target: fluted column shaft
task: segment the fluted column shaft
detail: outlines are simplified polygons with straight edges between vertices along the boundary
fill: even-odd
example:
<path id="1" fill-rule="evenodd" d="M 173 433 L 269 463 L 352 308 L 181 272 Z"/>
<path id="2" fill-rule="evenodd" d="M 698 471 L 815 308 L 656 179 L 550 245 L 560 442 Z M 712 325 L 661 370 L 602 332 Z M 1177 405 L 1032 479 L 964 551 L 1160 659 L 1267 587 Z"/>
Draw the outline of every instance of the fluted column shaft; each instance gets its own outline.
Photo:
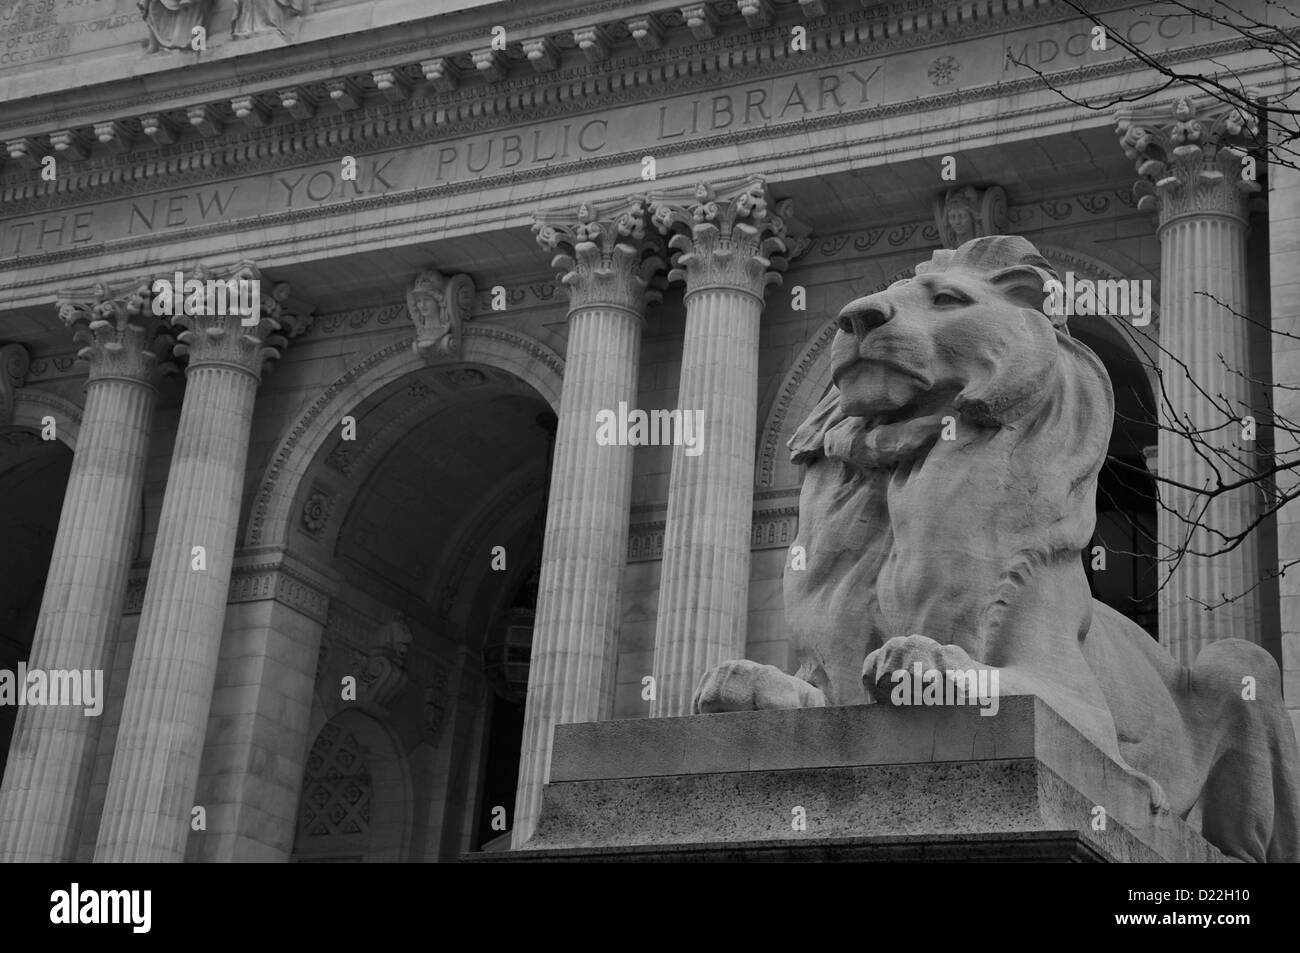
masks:
<path id="1" fill-rule="evenodd" d="M 1172 221 L 1161 230 L 1162 319 L 1160 368 L 1170 405 L 1186 415 L 1183 426 L 1208 427 L 1223 421 L 1225 417 L 1197 386 L 1245 417 L 1250 407 L 1248 324 L 1237 315 L 1247 314 L 1245 224 L 1232 217 L 1188 215 Z M 1191 664 L 1202 649 L 1215 639 L 1233 637 L 1259 642 L 1258 548 L 1250 541 L 1211 558 L 1188 553 L 1159 593 L 1160 639 L 1181 662 Z M 1211 527 L 1231 539 L 1244 532 L 1258 516 L 1257 491 L 1248 486 L 1211 499 L 1168 483 L 1162 488 L 1164 503 L 1182 517 L 1163 508 L 1158 513 L 1157 536 L 1167 546 L 1185 545 L 1189 551 L 1216 552 L 1228 545 Z M 1217 478 L 1197 445 L 1180 434 L 1163 428 L 1157 436 L 1161 475 L 1186 486 L 1211 487 Z M 1241 426 L 1232 424 L 1202 437 L 1210 446 L 1243 462 L 1255 454 L 1241 439 Z M 1207 613 L 1203 606 L 1219 602 L 1226 594 L 1237 600 Z M 1225 482 L 1237 479 L 1237 474 L 1220 465 Z"/>
<path id="2" fill-rule="evenodd" d="M 135 308 L 120 300 L 65 303 L 60 315 L 76 330 L 78 340 L 86 344 L 78 356 L 91 363 L 80 434 L 68 481 L 29 660 L 28 669 L 98 672 L 102 691 L 96 703 L 102 712 L 115 636 L 124 605 L 133 529 L 139 514 L 155 395 L 151 381 L 156 320 L 144 314 L 137 298 Z M 82 706 L 25 706 L 19 710 L 0 794 L 0 862 L 70 862 L 74 857 L 99 735 L 99 718 Z"/>
<path id="3" fill-rule="evenodd" d="M 670 279 L 686 281 L 686 324 L 678 402 L 683 413 L 693 411 L 702 419 L 702 448 L 693 456 L 679 443 L 673 447 L 653 665 L 656 695 L 651 704 L 651 717 L 689 715 L 694 689 L 702 674 L 726 659 L 743 656 L 747 624 L 754 461 L 756 445 L 759 330 L 766 286 L 779 279 L 768 256 L 783 253 L 781 222 L 768 214 L 764 186 L 758 181 L 724 196 L 702 186 L 689 206 L 669 198 L 655 204 L 655 220 L 664 231 L 676 231 L 670 245 L 680 253 Z"/>
<path id="4" fill-rule="evenodd" d="M 1162 586 L 1158 598 L 1160 640 L 1181 663 L 1190 665 L 1208 643 L 1231 636 L 1261 643 L 1258 545 L 1249 533 L 1258 515 L 1258 489 L 1251 485 L 1226 493 L 1208 492 L 1256 472 L 1255 447 L 1244 428 L 1245 417 L 1259 418 L 1252 401 L 1246 246 L 1248 196 L 1259 188 L 1242 165 L 1255 133 L 1253 117 L 1217 101 L 1183 97 L 1170 108 L 1121 112 L 1117 118 L 1122 146 L 1142 177 L 1136 187 L 1140 208 L 1158 212 L 1161 255 L 1160 375 L 1158 456 L 1161 504 L 1157 524 Z"/>
<path id="5" fill-rule="evenodd" d="M 554 263 L 567 269 L 563 279 L 571 298 L 563 393 L 558 420 L 532 649 L 512 843 L 519 848 L 534 830 L 549 766 L 554 725 L 612 718 L 623 574 L 626 560 L 634 446 L 602 445 L 597 439 L 598 415 L 636 405 L 641 337 L 650 276 L 659 266 L 654 242 L 645 240 L 640 207 L 635 205 L 616 215 L 583 206 L 577 227 L 539 223 L 539 241 L 546 247 L 567 249 Z"/>
<path id="6" fill-rule="evenodd" d="M 95 855 L 96 862 L 175 861 L 183 860 L 212 695 L 232 566 L 253 409 L 261 362 L 282 339 L 264 336 L 279 325 L 265 318 L 257 329 L 241 328 L 239 317 L 204 316 L 175 318 L 187 328 L 177 349 L 190 357 L 187 382 L 139 625 Z M 196 568 L 194 547 L 204 547 L 204 568 Z"/>

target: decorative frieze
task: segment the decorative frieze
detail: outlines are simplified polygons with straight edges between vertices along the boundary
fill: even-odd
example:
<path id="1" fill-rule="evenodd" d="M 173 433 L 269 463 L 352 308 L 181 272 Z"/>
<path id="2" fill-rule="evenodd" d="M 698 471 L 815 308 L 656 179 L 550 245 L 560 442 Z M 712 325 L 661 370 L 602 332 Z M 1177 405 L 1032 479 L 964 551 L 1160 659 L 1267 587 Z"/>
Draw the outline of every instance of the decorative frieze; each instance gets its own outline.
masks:
<path id="1" fill-rule="evenodd" d="M 741 10 L 713 4 L 695 4 L 629 20 L 598 23 L 589 29 L 601 30 L 611 43 L 616 36 L 633 38 L 644 54 L 635 61 L 637 79 L 630 85 L 621 72 L 612 73 L 602 85 L 608 91 L 592 97 L 591 64 L 552 71 L 569 79 L 551 88 L 536 89 L 535 80 L 511 79 L 504 70 L 510 61 L 497 50 L 469 52 L 467 45 L 483 35 L 472 31 L 444 38 L 447 44 L 466 43 L 461 52 L 418 60 L 422 44 L 413 43 L 385 50 L 397 60 L 387 69 L 396 72 L 410 66 L 432 83 L 436 94 L 447 95 L 458 89 L 453 61 L 463 57 L 468 68 L 478 67 L 500 77 L 489 84 L 460 90 L 460 102 L 428 104 L 430 115 L 411 116 L 413 129 L 462 124 L 468 132 L 505 111 L 526 111 L 541 118 L 555 112 L 571 112 L 576 108 L 610 108 L 631 88 L 639 94 L 646 84 L 671 84 L 675 92 L 716 85 L 716 71 L 725 68 L 741 79 L 748 72 L 770 76 L 772 63 L 791 56 L 785 29 L 776 24 L 757 28 L 741 22 Z M 827 33 L 812 50 L 796 53 L 801 63 L 814 70 L 842 60 L 884 53 L 915 43 L 915 37 L 870 27 L 892 13 L 874 8 L 860 11 L 847 10 L 817 25 Z M 947 36 L 954 39 L 1034 22 L 1060 14 L 1049 8 L 1001 13 L 977 19 L 947 16 L 938 7 L 915 13 L 917 32 L 943 25 Z M 750 32 L 738 39 L 755 50 L 738 58 L 733 44 L 716 50 L 710 38 L 671 51 L 660 49 L 659 34 L 664 30 L 686 30 L 715 37 L 723 24 Z M 285 69 L 240 77 L 219 104 L 262 83 L 264 92 L 282 94 Z M 335 60 L 338 67 L 374 70 L 374 55 L 357 54 Z M 125 113 L 163 101 L 163 95 L 133 95 L 119 104 Z M 395 128 L 391 116 L 361 135 L 371 139 Z M 297 138 L 282 143 L 276 156 L 302 150 L 309 143 Z M 66 189 L 77 190 L 102 184 L 102 175 L 91 179 L 65 182 Z M 348 76 L 329 79 L 332 94 L 346 88 Z M 527 17 L 523 22 L 542 24 L 562 15 Z M 582 29 L 548 36 L 559 47 L 558 37 L 570 38 Z M 498 86 L 510 95 L 527 88 L 528 96 L 497 96 Z M 620 62 L 611 44 L 607 62 Z M 589 55 L 598 55 L 598 42 L 586 48 Z M 151 9 L 160 9 L 161 0 L 148 0 Z M 56 123 L 62 114 L 55 110 L 49 118 Z M 182 165 L 169 164 L 169 170 L 181 171 Z M 762 7 L 746 2 L 745 10 Z M 1107 70 L 1116 64 L 1094 64 Z M 240 151 L 241 166 L 248 156 Z M 273 5 L 277 0 L 255 0 Z M 1103 8 L 1114 4 L 1099 0 Z M 165 97 L 174 103 L 174 92 Z"/>
<path id="2" fill-rule="evenodd" d="M 793 543 L 798 523 L 797 488 L 756 495 L 756 503 L 761 501 L 762 506 L 754 510 L 750 541 L 751 549 L 755 551 L 787 547 Z M 630 525 L 627 556 L 628 563 L 662 560 L 666 523 L 662 516 L 663 504 L 657 504 L 652 508 L 661 512 L 661 519 L 635 521 Z"/>

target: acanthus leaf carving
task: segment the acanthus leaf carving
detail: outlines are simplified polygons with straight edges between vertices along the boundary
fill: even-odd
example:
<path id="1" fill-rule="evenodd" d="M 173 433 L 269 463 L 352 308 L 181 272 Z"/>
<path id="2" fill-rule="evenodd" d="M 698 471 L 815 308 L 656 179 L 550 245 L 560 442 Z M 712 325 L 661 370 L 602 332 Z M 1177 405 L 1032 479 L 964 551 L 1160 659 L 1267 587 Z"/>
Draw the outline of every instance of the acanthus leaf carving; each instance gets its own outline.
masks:
<path id="1" fill-rule="evenodd" d="M 1246 222 L 1249 197 L 1262 189 L 1258 182 L 1243 176 L 1243 164 L 1251 151 L 1260 148 L 1258 123 L 1253 114 L 1242 105 L 1213 97 L 1182 95 L 1170 106 L 1120 110 L 1114 117 L 1122 151 L 1134 163 L 1140 177 L 1133 190 L 1139 211 L 1157 211 L 1160 226 L 1180 216 L 1210 212 L 1226 214 Z M 1244 100 L 1257 98 L 1256 90 L 1244 90 Z"/>
<path id="2" fill-rule="evenodd" d="M 576 210 L 556 210 L 537 214 L 533 228 L 539 245 L 546 250 L 557 252 L 551 264 L 560 270 L 560 282 L 569 293 L 571 310 L 593 305 L 613 305 L 642 314 L 646 305 L 660 301 L 662 296 L 660 276 L 665 260 L 663 243 L 658 236 L 646 229 L 646 205 L 643 197 L 604 203 L 582 202 Z"/>

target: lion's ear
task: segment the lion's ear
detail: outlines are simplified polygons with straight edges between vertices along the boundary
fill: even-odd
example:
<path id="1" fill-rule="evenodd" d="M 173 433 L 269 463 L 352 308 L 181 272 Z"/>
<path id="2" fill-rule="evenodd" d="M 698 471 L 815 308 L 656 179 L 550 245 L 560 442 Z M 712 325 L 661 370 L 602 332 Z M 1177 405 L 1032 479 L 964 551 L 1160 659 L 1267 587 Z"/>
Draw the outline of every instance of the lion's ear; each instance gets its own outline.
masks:
<path id="1" fill-rule="evenodd" d="M 1037 311 L 1050 318 L 1054 326 L 1063 327 L 1065 317 L 1049 312 L 1060 309 L 1048 309 L 1047 303 L 1050 297 L 1049 282 L 1059 282 L 1055 274 L 1049 270 L 1032 265 L 1022 264 L 996 271 L 988 279 L 1009 300 L 1022 307 Z"/>

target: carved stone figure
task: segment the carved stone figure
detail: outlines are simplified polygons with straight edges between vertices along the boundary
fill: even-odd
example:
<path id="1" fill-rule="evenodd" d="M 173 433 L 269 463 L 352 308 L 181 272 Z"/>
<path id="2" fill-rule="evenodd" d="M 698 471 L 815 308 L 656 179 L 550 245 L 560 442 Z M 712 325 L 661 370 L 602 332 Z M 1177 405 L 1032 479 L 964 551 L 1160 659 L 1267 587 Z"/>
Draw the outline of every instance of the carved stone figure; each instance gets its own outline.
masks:
<path id="1" fill-rule="evenodd" d="M 471 277 L 463 274 L 447 277 L 437 271 L 429 270 L 417 275 L 407 292 L 407 306 L 409 315 L 416 327 L 415 351 L 427 358 L 443 355 L 450 356 L 459 352 L 462 322 L 471 314 L 474 286 Z"/>
<path id="2" fill-rule="evenodd" d="M 232 37 L 245 37 L 275 29 L 283 36 L 287 36 L 305 12 L 305 0 L 235 0 L 234 16 L 232 22 Z"/>
<path id="3" fill-rule="evenodd" d="M 937 669 L 997 672 L 1002 694 L 1037 694 L 1131 774 L 1149 786 L 1153 811 L 1172 810 L 1228 856 L 1251 861 L 1300 861 L 1300 755 L 1282 699 L 1278 667 L 1263 647 L 1230 637 L 1212 643 L 1186 668 L 1133 622 L 1091 597 L 1080 555 L 1094 530 L 1097 477 L 1106 455 L 1115 408 L 1110 381 L 1098 358 L 1043 311 L 1043 281 L 1056 275 L 1032 245 L 1020 237 L 992 236 L 934 253 L 915 276 L 844 307 L 832 351 L 834 386 L 789 443 L 795 461 L 806 464 L 797 540 L 807 557 L 785 570 L 785 608 L 800 666 L 795 675 L 749 661 L 730 661 L 703 676 L 694 699 L 695 712 L 892 702 L 892 672 Z"/>
<path id="4" fill-rule="evenodd" d="M 1005 190 L 998 185 L 982 190 L 969 186 L 951 190 L 943 196 L 936 197 L 934 204 L 935 223 L 945 248 L 954 249 L 960 245 L 977 237 L 996 235 L 1005 230 L 1007 222 L 1007 200 Z"/>
<path id="5" fill-rule="evenodd" d="M 138 0 L 137 6 L 148 28 L 150 34 L 146 44 L 147 51 L 153 52 L 159 49 L 181 50 L 190 49 L 194 27 L 201 26 L 206 30 L 210 13 L 214 0 Z"/>

